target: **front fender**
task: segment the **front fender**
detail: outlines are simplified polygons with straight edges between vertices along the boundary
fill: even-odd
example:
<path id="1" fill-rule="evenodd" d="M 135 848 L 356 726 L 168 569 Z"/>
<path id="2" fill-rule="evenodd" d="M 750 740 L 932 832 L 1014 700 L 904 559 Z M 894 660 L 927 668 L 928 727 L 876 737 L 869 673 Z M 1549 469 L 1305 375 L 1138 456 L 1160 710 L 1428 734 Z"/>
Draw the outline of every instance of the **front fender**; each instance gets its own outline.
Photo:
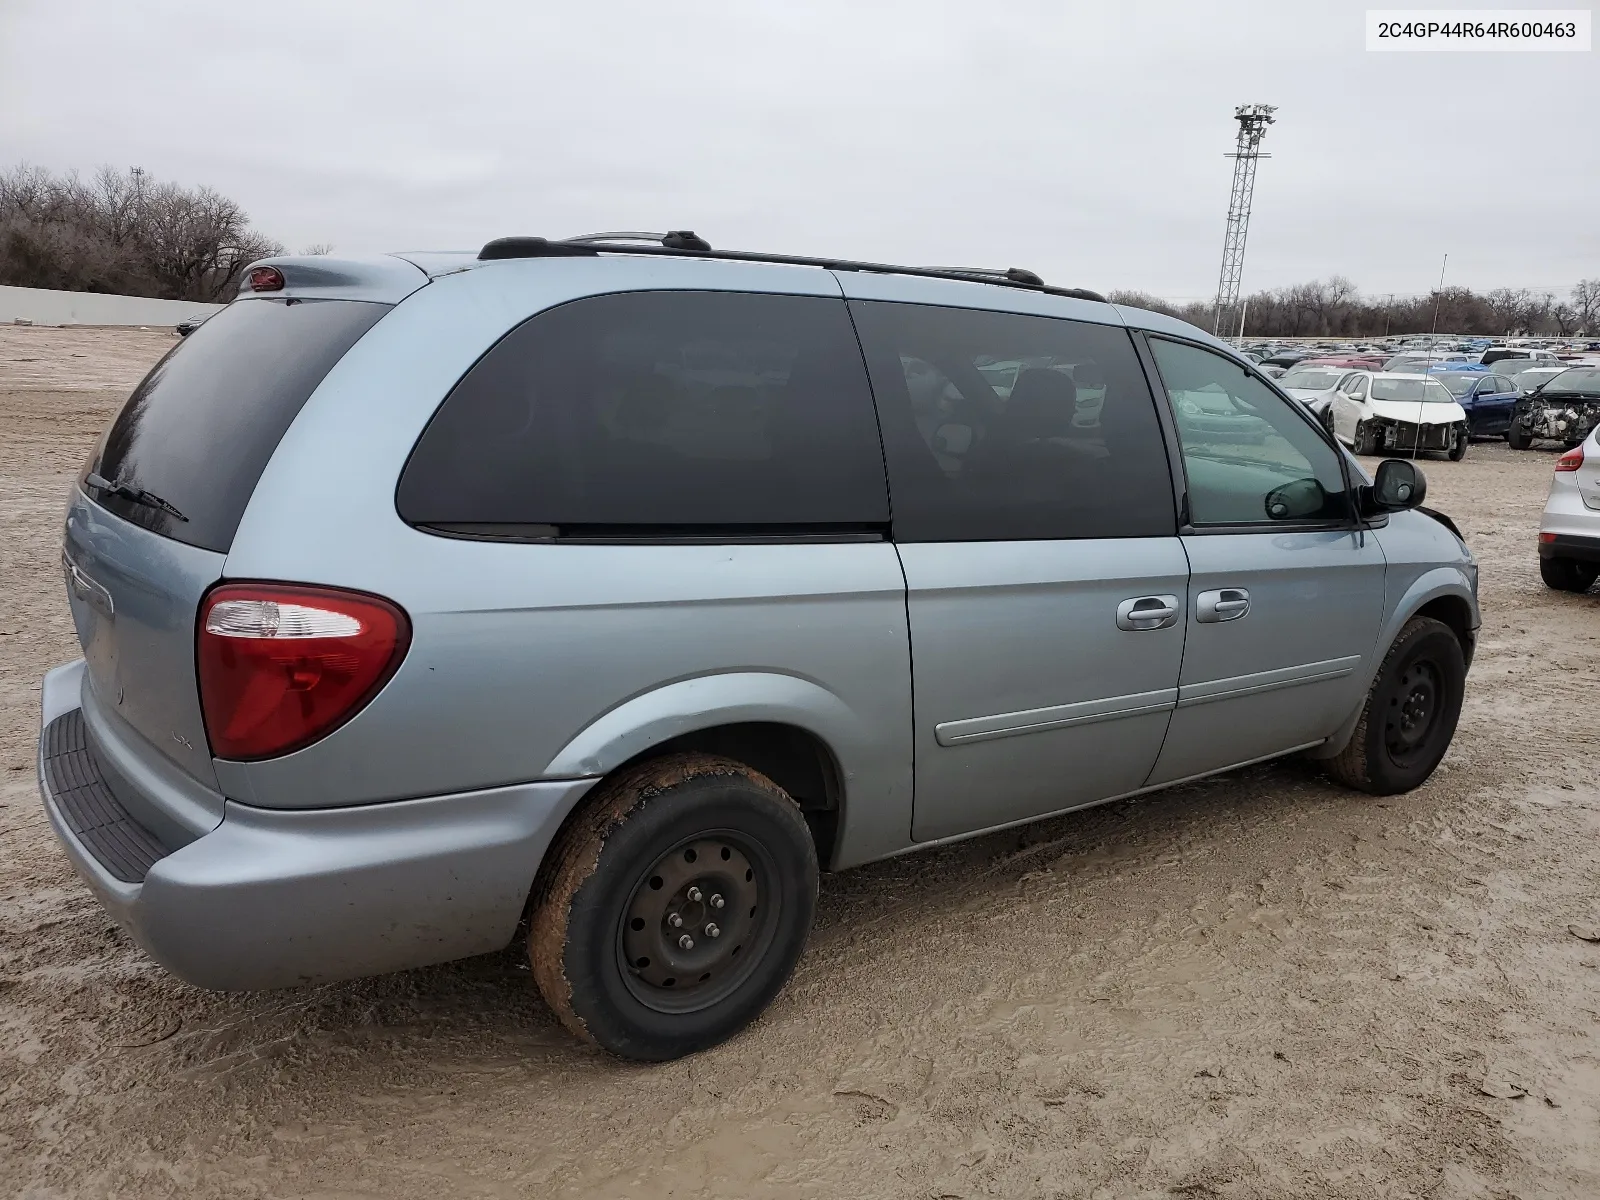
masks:
<path id="1" fill-rule="evenodd" d="M 1463 554 L 1461 562 L 1407 570 L 1412 564 L 1391 562 L 1387 570 L 1389 596 L 1386 601 L 1385 615 L 1361 691 L 1361 701 L 1332 736 L 1308 755 L 1314 759 L 1331 758 L 1342 752 L 1353 734 L 1365 704 L 1366 697 L 1389 649 L 1405 624 L 1432 602 L 1450 597 L 1464 603 L 1469 614 L 1468 629 L 1474 637 L 1481 620 L 1470 568 L 1476 569 L 1469 556 Z M 1470 640 L 1464 651 L 1470 667 L 1472 648 Z M 1441 526 L 1437 526 L 1441 534 L 1454 538 Z"/>

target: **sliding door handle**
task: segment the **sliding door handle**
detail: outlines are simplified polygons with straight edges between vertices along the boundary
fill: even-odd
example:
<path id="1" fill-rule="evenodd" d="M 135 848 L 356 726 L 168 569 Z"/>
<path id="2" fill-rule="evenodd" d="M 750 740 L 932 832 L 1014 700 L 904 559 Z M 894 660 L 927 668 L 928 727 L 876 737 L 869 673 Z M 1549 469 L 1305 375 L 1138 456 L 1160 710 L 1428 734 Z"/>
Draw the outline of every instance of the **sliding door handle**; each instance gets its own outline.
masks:
<path id="1" fill-rule="evenodd" d="M 1179 614 L 1178 598 L 1174 595 L 1159 595 L 1126 599 L 1119 604 L 1116 613 L 1116 623 L 1118 628 L 1125 631 L 1139 631 L 1166 628 L 1175 624 Z"/>
<path id="2" fill-rule="evenodd" d="M 1237 620 L 1247 615 L 1250 610 L 1249 592 L 1241 588 L 1225 588 L 1200 592 L 1196 599 L 1196 620 L 1205 623 L 1216 623 Z"/>

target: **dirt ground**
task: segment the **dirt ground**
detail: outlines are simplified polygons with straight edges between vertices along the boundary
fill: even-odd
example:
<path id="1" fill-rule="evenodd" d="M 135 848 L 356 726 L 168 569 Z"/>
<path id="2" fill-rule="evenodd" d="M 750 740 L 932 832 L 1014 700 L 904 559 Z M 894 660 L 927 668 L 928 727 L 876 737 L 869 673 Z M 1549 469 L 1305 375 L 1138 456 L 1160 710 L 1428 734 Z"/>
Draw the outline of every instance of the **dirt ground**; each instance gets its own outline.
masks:
<path id="1" fill-rule="evenodd" d="M 1338 789 L 1301 763 L 1274 765 L 824 879 L 817 931 L 791 985 L 759 1023 L 727 1045 L 673 1065 L 629 1066 L 573 1043 L 546 1012 L 516 951 L 408 974 L 276 994 L 205 994 L 164 975 L 112 926 L 68 867 L 39 806 L 33 767 L 39 677 L 77 654 L 60 580 L 58 525 L 70 479 L 123 393 L 172 341 L 170 333 L 0 328 L 0 1147 L 0 1194 L 30 1197 L 918 1197 L 1600 1197 L 1600 950 L 1567 928 L 1600 925 L 1596 704 L 1600 699 L 1600 596 L 1554 595 L 1539 584 L 1533 540 L 1553 457 L 1477 443 L 1464 462 L 1429 461 L 1430 502 L 1456 516 L 1482 563 L 1484 629 L 1455 746 L 1434 779 L 1414 794 L 1379 801 Z"/>

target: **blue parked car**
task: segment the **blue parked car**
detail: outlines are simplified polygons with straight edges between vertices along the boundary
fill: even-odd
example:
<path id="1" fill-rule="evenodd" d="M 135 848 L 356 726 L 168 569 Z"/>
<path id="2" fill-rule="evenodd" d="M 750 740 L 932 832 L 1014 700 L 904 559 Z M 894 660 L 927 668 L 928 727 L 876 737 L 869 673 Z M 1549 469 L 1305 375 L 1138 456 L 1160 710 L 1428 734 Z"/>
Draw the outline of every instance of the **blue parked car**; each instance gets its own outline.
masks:
<path id="1" fill-rule="evenodd" d="M 1460 363 L 1446 363 L 1434 368 L 1429 372 L 1449 389 L 1467 415 L 1470 436 L 1504 436 L 1510 427 L 1514 406 L 1519 393 L 1514 381 L 1479 365 Z"/>

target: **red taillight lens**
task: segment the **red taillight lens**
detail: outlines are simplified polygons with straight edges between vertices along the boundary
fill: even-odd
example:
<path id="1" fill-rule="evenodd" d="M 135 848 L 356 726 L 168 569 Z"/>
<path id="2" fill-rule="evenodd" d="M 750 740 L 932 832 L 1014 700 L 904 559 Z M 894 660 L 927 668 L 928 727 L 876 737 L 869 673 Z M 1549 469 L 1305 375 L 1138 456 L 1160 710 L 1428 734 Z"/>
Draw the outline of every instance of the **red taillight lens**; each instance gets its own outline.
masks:
<path id="1" fill-rule="evenodd" d="M 286 283 L 284 275 L 278 268 L 270 266 L 256 267 L 249 274 L 249 285 L 251 290 L 259 292 L 283 290 Z"/>
<path id="2" fill-rule="evenodd" d="M 1583 466 L 1585 459 L 1584 446 L 1582 444 L 1567 451 L 1558 458 L 1554 468 L 1556 472 L 1576 472 Z"/>
<path id="3" fill-rule="evenodd" d="M 197 649 L 200 698 L 212 752 L 223 759 L 248 760 L 283 755 L 317 740 L 353 717 L 390 678 L 409 646 L 410 626 L 404 612 L 386 600 L 365 594 L 307 586 L 241 583 L 219 586 L 201 604 Z"/>

